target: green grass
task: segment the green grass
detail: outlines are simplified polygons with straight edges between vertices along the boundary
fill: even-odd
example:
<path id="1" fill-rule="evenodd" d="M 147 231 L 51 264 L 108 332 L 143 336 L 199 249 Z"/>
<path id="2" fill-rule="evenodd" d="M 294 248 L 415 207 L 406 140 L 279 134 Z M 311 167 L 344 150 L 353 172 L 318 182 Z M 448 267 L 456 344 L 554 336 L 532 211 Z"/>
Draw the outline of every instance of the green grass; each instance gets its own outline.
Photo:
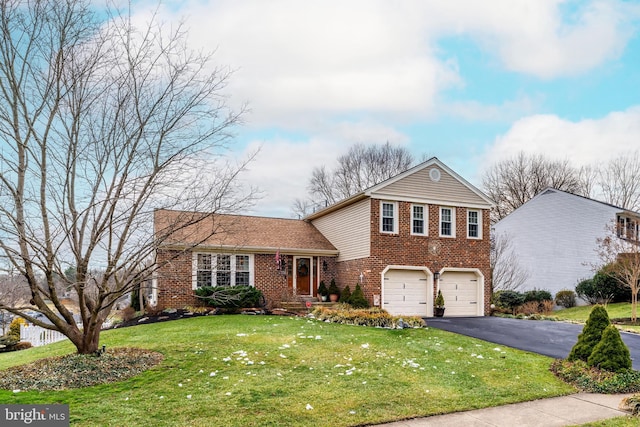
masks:
<path id="1" fill-rule="evenodd" d="M 0 403 L 68 403 L 70 407 L 72 426 L 210 426 L 346 426 L 381 422 L 498 405 L 572 393 L 573 389 L 556 378 L 549 370 L 549 358 L 429 328 L 392 330 L 329 324 L 297 317 L 239 316 L 211 316 L 105 331 L 100 342 L 108 347 L 129 346 L 152 349 L 164 353 L 165 359 L 158 366 L 126 381 L 74 390 L 43 392 L 17 392 L 0 389 Z M 65 354 L 74 351 L 67 342 L 0 355 L 0 370 L 49 356 Z"/>
<path id="2" fill-rule="evenodd" d="M 588 319 L 592 306 L 580 306 L 559 310 L 553 313 L 561 320 L 568 320 L 583 323 Z M 605 306 L 609 316 L 611 319 L 620 318 L 631 318 L 631 303 L 612 303 Z M 640 326 L 626 325 L 616 325 L 619 329 L 633 332 L 640 333 Z M 640 307 L 638 307 L 638 315 L 640 315 Z"/>
<path id="3" fill-rule="evenodd" d="M 580 427 L 636 427 L 640 424 L 640 420 L 638 417 L 628 416 L 623 416 L 595 422 L 580 425 Z"/>

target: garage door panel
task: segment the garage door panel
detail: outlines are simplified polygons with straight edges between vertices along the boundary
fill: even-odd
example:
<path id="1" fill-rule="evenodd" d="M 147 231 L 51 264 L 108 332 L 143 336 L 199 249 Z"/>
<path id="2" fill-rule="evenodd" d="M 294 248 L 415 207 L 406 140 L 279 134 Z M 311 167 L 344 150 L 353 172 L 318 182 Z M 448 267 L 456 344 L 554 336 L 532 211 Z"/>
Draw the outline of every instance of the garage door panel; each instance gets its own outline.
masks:
<path id="1" fill-rule="evenodd" d="M 389 270 L 385 275 L 383 308 L 395 315 L 409 315 L 426 316 L 428 309 L 428 282 L 424 272 L 419 270 Z"/>
<path id="2" fill-rule="evenodd" d="M 476 316 L 480 314 L 478 304 L 481 293 L 479 288 L 480 284 L 475 273 L 465 272 L 446 272 L 441 275 L 440 286 L 444 298 L 446 310 L 444 315 L 451 316 Z"/>

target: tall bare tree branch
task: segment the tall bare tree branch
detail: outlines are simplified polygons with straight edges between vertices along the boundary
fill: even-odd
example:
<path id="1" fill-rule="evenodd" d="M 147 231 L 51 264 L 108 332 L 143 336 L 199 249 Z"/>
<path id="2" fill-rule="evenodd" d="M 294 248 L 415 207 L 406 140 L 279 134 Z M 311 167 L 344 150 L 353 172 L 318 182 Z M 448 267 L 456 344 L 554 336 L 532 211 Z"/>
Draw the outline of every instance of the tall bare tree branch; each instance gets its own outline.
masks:
<path id="1" fill-rule="evenodd" d="M 178 226 L 190 226 L 204 217 L 187 212 L 228 212 L 243 208 L 252 202 L 253 192 L 242 192 L 235 179 L 252 157 L 234 164 L 223 159 L 233 126 L 239 123 L 242 111 L 234 112 L 227 107 L 224 90 L 231 73 L 228 68 L 213 65 L 212 56 L 188 49 L 183 26 L 167 29 L 155 17 L 143 27 L 136 27 L 126 11 L 120 13 L 114 8 L 103 14 L 86 1 L 12 1 L 0 2 L 0 141 L 0 262 L 16 270 L 23 277 L 30 295 L 25 305 L 0 300 L 0 307 L 22 316 L 40 326 L 58 330 L 68 336 L 82 354 L 97 350 L 101 326 L 116 301 L 161 266 L 147 260 L 154 259 L 155 249 L 175 228 L 153 235 L 153 210 L 161 208 L 177 208 L 185 212 Z M 62 288 L 72 290 L 79 304 L 81 324 L 77 325 L 72 312 L 63 303 L 58 284 L 62 281 Z M 27 313 L 33 307 L 49 320 L 45 323 Z M 64 273 L 70 266 L 76 271 L 72 278 Z"/>

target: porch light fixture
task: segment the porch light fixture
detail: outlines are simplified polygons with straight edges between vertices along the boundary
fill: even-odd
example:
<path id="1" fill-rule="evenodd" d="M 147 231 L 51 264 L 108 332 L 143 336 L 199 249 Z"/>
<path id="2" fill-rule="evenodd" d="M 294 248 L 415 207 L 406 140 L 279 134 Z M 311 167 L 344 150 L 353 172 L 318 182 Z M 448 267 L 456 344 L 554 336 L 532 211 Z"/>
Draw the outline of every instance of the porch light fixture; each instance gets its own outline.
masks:
<path id="1" fill-rule="evenodd" d="M 323 272 L 326 272 L 328 268 L 328 266 L 326 260 L 323 260 L 322 263 Z"/>
<path id="2" fill-rule="evenodd" d="M 435 272 L 434 275 L 434 280 L 438 281 L 440 277 L 440 273 L 439 272 Z"/>

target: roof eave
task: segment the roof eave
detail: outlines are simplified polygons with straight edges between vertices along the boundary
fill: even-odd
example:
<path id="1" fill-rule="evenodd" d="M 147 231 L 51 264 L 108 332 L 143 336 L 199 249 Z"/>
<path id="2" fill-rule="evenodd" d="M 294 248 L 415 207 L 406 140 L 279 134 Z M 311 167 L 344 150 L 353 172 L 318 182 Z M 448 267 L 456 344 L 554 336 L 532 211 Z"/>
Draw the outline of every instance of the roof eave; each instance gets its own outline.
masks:
<path id="1" fill-rule="evenodd" d="M 296 255 L 327 256 L 333 257 L 338 256 L 339 252 L 337 249 L 303 248 L 273 247 L 242 246 L 224 245 L 207 245 L 205 244 L 192 247 L 182 244 L 168 244 L 160 246 L 159 249 L 172 250 L 177 250 L 208 251 L 215 252 L 226 251 L 236 253 L 259 254 L 275 254 L 279 251 L 281 254 Z"/>

